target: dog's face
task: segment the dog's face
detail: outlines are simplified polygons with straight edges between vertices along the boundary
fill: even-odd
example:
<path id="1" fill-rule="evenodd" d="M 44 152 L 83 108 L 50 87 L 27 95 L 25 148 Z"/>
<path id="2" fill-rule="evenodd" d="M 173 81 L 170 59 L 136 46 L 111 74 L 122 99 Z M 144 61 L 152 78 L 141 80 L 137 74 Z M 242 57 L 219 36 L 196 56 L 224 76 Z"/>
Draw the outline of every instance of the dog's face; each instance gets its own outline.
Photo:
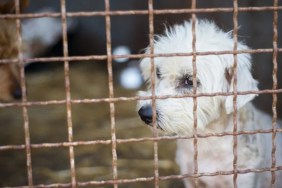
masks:
<path id="1" fill-rule="evenodd" d="M 154 58 L 155 68 L 154 72 L 155 82 L 155 96 L 174 95 L 178 96 L 188 94 L 193 92 L 193 72 L 192 57 L 181 57 L 158 57 Z M 232 54 L 226 54 L 224 55 L 213 55 L 197 56 L 196 61 L 197 75 L 196 73 L 197 89 L 197 93 L 229 92 L 233 91 L 233 65 L 234 59 Z M 191 134 L 193 129 L 193 98 L 190 97 L 178 98 L 156 99 L 157 127 L 168 133 L 181 134 Z M 187 53 L 192 52 L 192 47 L 191 24 L 187 22 L 185 24 L 176 26 L 169 31 L 163 36 L 159 36 L 154 45 L 154 50 L 156 54 L 163 53 Z M 209 123 L 219 118 L 223 113 L 228 114 L 233 111 L 233 96 L 215 96 L 213 97 L 197 97 L 197 126 L 199 131 L 204 130 Z M 209 51 L 224 51 L 233 49 L 233 39 L 227 34 L 221 31 L 212 23 L 204 21 L 197 23 L 196 32 L 197 38 L 196 47 L 198 52 Z M 250 70 L 250 56 L 247 54 L 238 54 L 238 60 L 237 85 L 238 91 L 242 91 L 257 90 L 257 83 L 252 77 Z M 138 104 L 138 111 L 141 118 L 146 124 L 152 125 L 152 113 L 151 100 L 140 100 Z M 140 92 L 141 96 L 151 96 L 151 62 L 149 58 L 144 58 L 141 62 L 140 66 L 145 80 L 147 80 L 149 87 L 147 92 Z M 255 95 L 243 95 L 237 97 L 237 107 L 240 108 L 253 99 Z M 247 49 L 246 46 L 240 43 L 237 49 Z"/>

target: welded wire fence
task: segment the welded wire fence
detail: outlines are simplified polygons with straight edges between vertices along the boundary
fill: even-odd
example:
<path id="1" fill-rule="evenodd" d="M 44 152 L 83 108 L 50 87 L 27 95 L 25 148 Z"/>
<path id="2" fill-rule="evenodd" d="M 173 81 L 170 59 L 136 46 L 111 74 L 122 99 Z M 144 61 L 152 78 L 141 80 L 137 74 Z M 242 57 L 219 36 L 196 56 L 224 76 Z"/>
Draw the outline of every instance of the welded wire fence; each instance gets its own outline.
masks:
<path id="1" fill-rule="evenodd" d="M 275 171 L 282 170 L 282 166 L 276 166 L 275 152 L 277 144 L 275 142 L 276 134 L 282 132 L 282 129 L 276 128 L 277 116 L 276 108 L 277 104 L 277 94 L 282 92 L 277 86 L 277 59 L 278 53 L 282 51 L 277 45 L 278 39 L 278 11 L 282 10 L 282 6 L 278 6 L 278 0 L 273 0 L 273 6 L 255 7 L 238 7 L 238 0 L 233 0 L 233 7 L 223 8 L 197 8 L 196 0 L 192 0 L 191 7 L 180 9 L 171 9 L 155 10 L 153 0 L 148 0 L 148 10 L 134 10 L 114 11 L 110 9 L 110 0 L 104 0 L 105 7 L 105 11 L 81 12 L 66 12 L 66 0 L 60 0 L 61 4 L 61 12 L 57 13 L 20 13 L 19 0 L 15 0 L 16 6 L 16 14 L 12 14 L 0 15 L 0 19 L 16 19 L 17 23 L 17 32 L 19 43 L 22 43 L 20 28 L 22 19 L 27 18 L 60 17 L 62 22 L 63 50 L 63 57 L 30 58 L 24 59 L 21 51 L 17 59 L 1 59 L 0 64 L 13 63 L 20 64 L 20 73 L 21 87 L 23 96 L 21 102 L 16 102 L 0 103 L 0 108 L 8 108 L 21 107 L 22 111 L 25 143 L 20 145 L 0 145 L 0 152 L 11 150 L 25 150 L 26 158 L 27 179 L 28 184 L 21 187 L 58 187 L 95 186 L 112 185 L 117 188 L 121 184 L 141 182 L 154 182 L 154 187 L 159 187 L 159 182 L 165 180 L 190 178 L 194 178 L 196 187 L 198 186 L 198 178 L 206 176 L 233 175 L 233 181 L 234 187 L 237 187 L 237 178 L 238 174 L 266 172 L 271 172 L 272 178 L 271 185 L 275 185 Z M 187 53 L 154 54 L 154 16 L 163 14 L 192 14 L 192 27 L 193 39 L 192 46 L 193 52 Z M 192 56 L 193 60 L 193 82 L 194 80 L 193 92 L 181 96 L 177 95 L 155 96 L 154 57 L 171 57 L 173 56 Z M 65 94 L 65 99 L 60 100 L 38 101 L 27 101 L 26 82 L 24 67 L 26 63 L 35 62 L 51 63 L 49 62 L 64 62 Z M 95 16 L 104 17 L 106 25 L 106 44 L 107 54 L 103 55 L 75 56 L 69 56 L 68 50 L 67 23 L 66 19 L 69 17 L 93 17 Z M 149 21 L 149 39 L 150 49 L 149 54 L 112 55 L 111 28 L 111 17 L 122 15 L 148 15 Z M 112 65 L 113 59 L 126 58 L 135 59 L 149 57 L 151 61 L 152 96 L 115 97 L 113 83 L 113 69 Z M 195 47 L 196 41 L 195 22 L 198 13 L 212 13 L 215 12 L 229 12 L 233 13 L 233 27 L 234 46 L 233 51 L 219 51 L 197 52 Z M 69 63 L 73 61 L 85 61 L 88 60 L 107 60 L 107 65 L 109 94 L 107 98 L 72 99 L 70 87 L 70 72 Z M 221 55 L 223 54 L 233 54 L 235 75 L 234 88 L 234 92 L 201 93 L 197 93 L 196 88 L 196 70 L 197 66 L 196 61 L 197 56 L 214 55 Z M 194 115 L 193 136 L 188 137 L 182 136 L 159 136 L 156 131 L 156 99 L 179 98 L 184 98 L 187 97 L 192 97 L 194 102 L 193 115 Z M 28 108 L 36 106 L 58 105 L 63 103 L 66 107 L 68 142 L 50 143 L 32 144 L 30 140 L 30 132 Z M 152 99 L 154 130 L 153 137 L 122 139 L 116 139 L 115 118 L 115 104 L 119 102 L 145 100 Z M 72 104 L 105 103 L 109 104 L 110 110 L 111 139 L 105 140 L 81 141 L 74 141 L 73 136 L 72 109 Z M 237 92 L 237 81 L 236 77 L 237 63 L 237 55 L 243 53 L 248 53 L 252 54 L 261 53 L 273 53 L 273 84 L 272 89 L 252 91 Z M 234 127 L 232 132 L 212 133 L 202 135 L 197 132 L 197 97 L 234 96 L 233 105 L 234 103 Z M 62 147 L 68 148 L 70 169 L 71 182 L 67 183 L 59 183 L 40 185 L 33 184 L 33 170 L 31 149 L 46 148 L 60 148 Z M 238 40 L 238 14 L 241 12 L 254 12 L 257 11 L 269 11 L 273 12 L 273 47 L 267 49 L 237 50 Z M 74 148 L 88 145 L 111 145 L 112 151 L 112 180 L 93 181 L 81 182 L 77 180 L 76 171 Z M 120 179 L 118 175 L 117 160 L 118 162 L 117 148 L 117 144 L 145 142 L 143 141 L 152 141 L 154 144 L 154 176 L 148 177 L 138 177 L 134 179 Z M 248 94 L 272 94 L 273 98 L 272 109 L 272 128 L 267 130 L 238 131 L 237 126 L 237 108 L 236 104 L 237 96 Z M 160 176 L 158 165 L 158 142 L 162 140 L 176 140 L 178 139 L 193 139 L 194 151 L 194 170 L 189 174 L 174 174 L 166 176 Z M 199 138 L 218 137 L 224 136 L 233 136 L 233 170 L 229 171 L 219 171 L 207 173 L 198 171 L 198 165 L 201 161 L 198 160 L 198 149 L 197 142 Z M 247 134 L 269 134 L 272 133 L 272 161 L 271 166 L 257 169 L 246 169 L 242 170 L 237 168 L 237 136 Z"/>

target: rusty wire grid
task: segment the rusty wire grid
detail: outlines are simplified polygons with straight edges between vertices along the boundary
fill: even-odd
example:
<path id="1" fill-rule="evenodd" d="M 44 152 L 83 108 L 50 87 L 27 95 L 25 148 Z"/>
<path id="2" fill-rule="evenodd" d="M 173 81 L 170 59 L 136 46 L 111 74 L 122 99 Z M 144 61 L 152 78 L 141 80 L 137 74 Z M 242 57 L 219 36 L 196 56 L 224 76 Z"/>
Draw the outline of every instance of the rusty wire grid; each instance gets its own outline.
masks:
<path id="1" fill-rule="evenodd" d="M 198 178 L 206 176 L 233 175 L 233 185 L 237 188 L 237 178 L 238 174 L 266 172 L 271 172 L 271 186 L 275 185 L 275 171 L 282 170 L 282 166 L 276 166 L 276 158 L 275 160 L 276 146 L 275 139 L 277 133 L 282 132 L 282 129 L 276 128 L 277 116 L 277 94 L 282 92 L 277 86 L 277 57 L 279 52 L 282 52 L 282 48 L 278 48 L 277 42 L 278 40 L 278 11 L 282 9 L 278 4 L 278 0 L 274 0 L 273 6 L 257 7 L 238 7 L 238 0 L 233 0 L 233 8 L 197 8 L 196 4 L 196 0 L 192 0 L 191 7 L 186 9 L 173 9 L 155 10 L 153 4 L 153 0 L 148 0 L 148 10 L 110 11 L 110 0 L 104 0 L 105 7 L 105 11 L 81 12 L 70 13 L 66 11 L 66 0 L 61 0 L 61 13 L 48 13 L 20 14 L 19 0 L 15 0 L 16 10 L 16 14 L 0 15 L 0 18 L 16 19 L 17 23 L 17 34 L 20 45 L 22 41 L 20 30 L 22 18 L 60 17 L 62 21 L 63 51 L 63 57 L 37 58 L 31 58 L 23 59 L 21 48 L 17 59 L 4 59 L 0 60 L 0 64 L 12 63 L 16 63 L 20 65 L 20 70 L 21 86 L 23 97 L 21 102 L 16 102 L 0 103 L 0 108 L 22 107 L 22 111 L 25 143 L 20 145 L 0 145 L 0 151 L 15 150 L 25 150 L 28 184 L 23 186 L 36 187 L 61 187 L 92 186 L 112 185 L 116 188 L 121 184 L 140 182 L 154 182 L 154 187 L 159 187 L 159 181 L 174 179 L 183 179 L 189 177 L 194 178 L 195 187 L 198 187 Z M 67 25 L 66 17 L 90 17 L 93 16 L 100 16 L 105 17 L 106 29 L 106 43 L 107 55 L 74 56 L 69 57 L 68 50 Z M 191 53 L 154 54 L 154 15 L 159 15 L 161 14 L 192 14 L 192 31 L 193 37 Z M 24 72 L 24 64 L 32 62 L 42 62 L 46 63 L 55 62 L 64 62 L 65 94 L 65 99 L 61 100 L 37 101 L 28 101 L 27 98 L 25 73 Z M 155 92 L 154 57 L 170 57 L 172 56 L 192 56 L 193 70 L 193 92 L 182 96 L 174 95 L 156 96 Z M 149 54 L 112 55 L 111 31 L 111 16 L 149 15 Z M 114 92 L 112 63 L 113 59 L 126 58 L 135 59 L 150 57 L 151 63 L 152 96 L 144 97 L 139 96 L 127 97 L 115 97 Z M 197 52 L 195 46 L 197 38 L 195 29 L 196 18 L 196 14 L 201 13 L 212 13 L 215 12 L 229 12 L 233 13 L 233 31 L 234 44 L 233 51 L 217 51 Z M 71 99 L 69 62 L 74 61 L 89 61 L 91 60 L 107 60 L 107 64 L 109 97 L 97 99 Z M 62 104 L 66 105 L 68 138 L 68 142 L 48 143 L 34 144 L 30 143 L 30 137 L 28 108 L 32 106 L 58 105 Z M 110 108 L 111 139 L 106 140 L 84 141 L 74 141 L 73 136 L 72 111 L 72 105 L 82 103 L 108 103 Z M 196 60 L 197 56 L 212 55 L 220 55 L 223 54 L 233 54 L 234 58 L 234 75 L 233 92 L 201 93 L 196 93 L 197 84 L 196 77 L 197 71 Z M 184 98 L 187 97 L 193 97 L 193 115 L 194 119 L 193 132 L 193 136 L 159 136 L 156 130 L 156 99 L 179 98 Z M 152 99 L 153 117 L 153 124 L 154 129 L 152 137 L 121 139 L 116 139 L 115 120 L 115 103 L 141 100 Z M 247 91 L 241 92 L 237 91 L 237 55 L 241 53 L 273 53 L 273 84 L 272 89 L 255 91 Z M 58 183 L 42 185 L 34 185 L 33 178 L 31 149 L 44 148 L 57 148 L 59 147 L 69 148 L 69 158 L 71 182 L 67 183 Z M 241 50 L 237 50 L 238 40 L 238 13 L 249 11 L 273 11 L 273 48 L 265 49 Z M 234 126 L 232 132 L 201 134 L 197 132 L 197 97 L 229 96 L 233 95 L 233 110 L 234 108 L 233 121 Z M 111 145 L 112 157 L 112 179 L 110 180 L 79 182 L 76 177 L 74 147 L 90 145 L 100 145 Z M 138 143 L 152 140 L 154 148 L 154 176 L 148 177 L 140 177 L 133 179 L 121 179 L 118 177 L 117 156 L 117 145 L 127 143 Z M 237 95 L 247 95 L 248 94 L 272 94 L 273 99 L 272 106 L 272 129 L 266 130 L 242 131 L 237 131 Z M 178 139 L 193 139 L 194 155 L 194 170 L 191 174 L 160 176 L 158 166 L 158 142 L 162 140 L 175 140 Z M 229 171 L 218 171 L 210 173 L 202 172 L 198 172 L 198 153 L 197 138 L 220 137 L 224 136 L 233 136 L 233 170 Z M 272 158 L 271 167 L 252 169 L 246 169 L 242 170 L 237 168 L 237 136 L 245 134 L 268 134 L 272 132 L 272 150 L 271 154 Z"/>

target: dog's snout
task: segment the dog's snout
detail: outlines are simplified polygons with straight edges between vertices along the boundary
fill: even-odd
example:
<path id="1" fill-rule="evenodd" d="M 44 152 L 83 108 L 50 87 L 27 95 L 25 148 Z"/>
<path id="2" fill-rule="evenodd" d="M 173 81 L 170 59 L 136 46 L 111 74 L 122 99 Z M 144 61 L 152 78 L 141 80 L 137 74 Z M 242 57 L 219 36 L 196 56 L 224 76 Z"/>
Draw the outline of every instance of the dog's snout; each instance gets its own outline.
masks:
<path id="1" fill-rule="evenodd" d="M 152 118 L 153 114 L 152 111 L 152 107 L 148 105 L 149 106 L 143 106 L 138 112 L 139 115 L 142 120 L 143 121 L 147 124 L 153 123 L 152 122 Z"/>
<path id="2" fill-rule="evenodd" d="M 17 88 L 13 91 L 13 95 L 14 99 L 21 99 L 22 97 L 22 95 L 21 88 L 19 87 Z"/>

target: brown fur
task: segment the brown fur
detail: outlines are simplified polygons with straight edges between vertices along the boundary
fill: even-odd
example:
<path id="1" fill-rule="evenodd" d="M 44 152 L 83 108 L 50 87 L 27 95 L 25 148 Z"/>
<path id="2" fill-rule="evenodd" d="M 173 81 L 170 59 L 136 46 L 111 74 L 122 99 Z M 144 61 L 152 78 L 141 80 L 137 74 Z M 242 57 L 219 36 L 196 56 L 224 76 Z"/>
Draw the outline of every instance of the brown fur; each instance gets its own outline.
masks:
<path id="1" fill-rule="evenodd" d="M 19 65 L 10 63 L 6 64 L 0 64 L 0 101 L 9 101 L 15 99 L 21 98 L 21 92 L 19 75 L 20 73 L 19 69 Z M 0 59 L 13 59 L 18 57 L 19 49 L 20 48 L 18 43 L 16 31 L 16 23 L 15 19 L 0 19 Z M 15 12 L 14 0 L 5 1 L 0 3 L 0 14 L 11 14 Z M 20 0 L 20 7 L 22 11 L 28 4 L 28 0 Z"/>

